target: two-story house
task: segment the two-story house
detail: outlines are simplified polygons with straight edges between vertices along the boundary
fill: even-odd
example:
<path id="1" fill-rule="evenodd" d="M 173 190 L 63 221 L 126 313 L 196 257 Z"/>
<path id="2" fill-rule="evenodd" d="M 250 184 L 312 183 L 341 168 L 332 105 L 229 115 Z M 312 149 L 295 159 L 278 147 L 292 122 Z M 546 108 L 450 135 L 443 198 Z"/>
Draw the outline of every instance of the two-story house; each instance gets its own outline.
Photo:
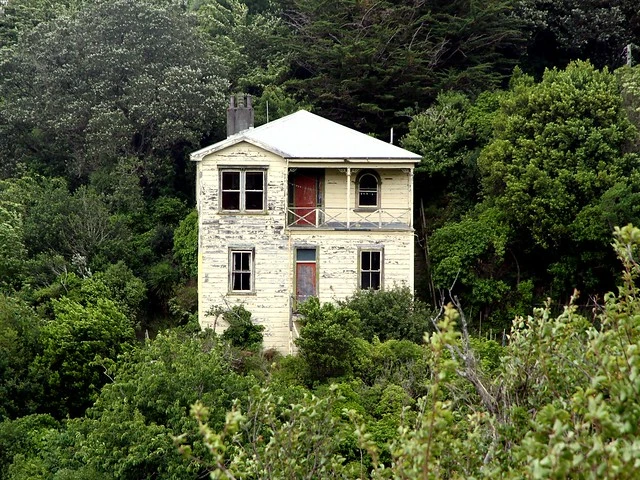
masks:
<path id="1" fill-rule="evenodd" d="M 293 351 L 293 341 L 297 336 L 295 313 L 297 303 L 314 295 L 326 302 L 347 298 L 358 289 L 377 289 L 405 285 L 413 289 L 414 269 L 414 239 L 412 204 L 413 169 L 420 156 L 305 111 L 300 111 L 256 128 L 250 128 L 253 113 L 250 107 L 236 106 L 233 99 L 228 114 L 229 138 L 193 153 L 190 158 L 197 163 L 197 199 L 199 218 L 199 318 L 201 326 L 223 330 L 222 320 L 208 314 L 212 307 L 242 304 L 252 313 L 255 322 L 265 326 L 265 348 L 276 348 L 284 353 Z"/>

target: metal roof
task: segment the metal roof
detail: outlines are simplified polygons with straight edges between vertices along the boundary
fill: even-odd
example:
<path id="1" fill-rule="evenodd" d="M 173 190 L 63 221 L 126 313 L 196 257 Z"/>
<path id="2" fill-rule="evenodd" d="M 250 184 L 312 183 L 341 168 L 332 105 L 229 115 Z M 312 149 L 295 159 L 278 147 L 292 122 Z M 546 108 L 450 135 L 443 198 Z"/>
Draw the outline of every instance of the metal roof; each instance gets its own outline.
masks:
<path id="1" fill-rule="evenodd" d="M 251 128 L 233 135 L 222 141 L 194 152 L 190 155 L 192 160 L 200 160 L 206 156 L 241 142 L 245 141 L 285 158 L 292 159 L 373 159 L 418 162 L 421 157 L 409 151 L 359 132 L 304 110 L 297 112 L 256 128 Z"/>

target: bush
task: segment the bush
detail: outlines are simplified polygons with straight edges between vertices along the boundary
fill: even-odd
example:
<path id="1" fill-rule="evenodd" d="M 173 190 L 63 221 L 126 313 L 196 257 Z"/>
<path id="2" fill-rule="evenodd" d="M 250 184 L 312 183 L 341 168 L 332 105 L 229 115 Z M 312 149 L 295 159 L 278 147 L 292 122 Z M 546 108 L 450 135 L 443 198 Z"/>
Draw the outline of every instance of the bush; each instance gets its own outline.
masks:
<path id="1" fill-rule="evenodd" d="M 371 342 L 376 335 L 383 342 L 389 339 L 403 339 L 410 340 L 416 343 L 421 343 L 425 331 L 430 330 L 429 315 L 426 304 L 419 300 L 414 298 L 413 294 L 408 287 L 398 287 L 393 289 L 376 291 L 372 290 L 359 290 L 351 297 L 340 304 L 354 311 L 359 315 L 361 322 L 361 336 Z"/>
<path id="2" fill-rule="evenodd" d="M 228 324 L 227 328 L 222 335 L 222 338 L 228 341 L 233 347 L 250 350 L 259 348 L 262 344 L 263 340 L 262 332 L 264 331 L 265 327 L 261 325 L 255 325 L 251 319 L 251 313 L 245 309 L 243 305 L 238 305 L 226 310 L 220 309 L 214 310 L 213 314 L 217 316 L 221 315 Z"/>
<path id="3" fill-rule="evenodd" d="M 352 374 L 359 355 L 359 344 L 357 340 L 361 330 L 361 324 L 356 312 L 344 306 L 337 307 L 328 303 L 321 306 L 317 298 L 312 298 L 298 308 L 303 317 L 303 327 L 296 342 L 300 356 L 307 364 L 309 368 L 309 378 L 311 382 L 320 381 Z"/>

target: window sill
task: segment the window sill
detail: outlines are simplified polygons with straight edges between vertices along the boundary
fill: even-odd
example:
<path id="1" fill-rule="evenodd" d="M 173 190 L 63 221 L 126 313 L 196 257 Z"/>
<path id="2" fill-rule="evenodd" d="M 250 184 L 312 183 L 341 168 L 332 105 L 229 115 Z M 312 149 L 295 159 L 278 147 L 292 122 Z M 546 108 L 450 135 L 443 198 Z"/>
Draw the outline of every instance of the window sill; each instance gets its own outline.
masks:
<path id="1" fill-rule="evenodd" d="M 380 209 L 380 207 L 376 206 L 373 206 L 369 207 L 358 207 L 354 208 L 353 212 L 374 212 Z"/>
<path id="2" fill-rule="evenodd" d="M 228 294 L 230 296 L 254 296 L 258 293 L 255 291 L 229 291 Z"/>
<path id="3" fill-rule="evenodd" d="M 266 210 L 259 210 L 261 211 L 255 210 L 251 210 L 247 211 L 247 210 L 242 211 L 238 210 L 218 210 L 218 214 L 223 215 L 267 215 L 269 212 Z"/>

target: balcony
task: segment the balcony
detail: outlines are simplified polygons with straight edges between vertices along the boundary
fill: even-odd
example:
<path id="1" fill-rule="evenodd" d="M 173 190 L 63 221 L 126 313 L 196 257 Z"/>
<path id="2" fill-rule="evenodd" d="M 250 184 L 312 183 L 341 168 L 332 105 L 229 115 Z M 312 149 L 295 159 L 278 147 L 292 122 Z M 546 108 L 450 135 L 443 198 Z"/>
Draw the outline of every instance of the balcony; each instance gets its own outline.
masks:
<path id="1" fill-rule="evenodd" d="M 383 208 L 372 210 L 338 208 L 304 207 L 288 207 L 287 212 L 287 227 L 291 229 L 359 230 L 376 230 L 380 229 L 397 230 L 408 230 L 412 228 L 411 209 L 407 208 Z"/>

